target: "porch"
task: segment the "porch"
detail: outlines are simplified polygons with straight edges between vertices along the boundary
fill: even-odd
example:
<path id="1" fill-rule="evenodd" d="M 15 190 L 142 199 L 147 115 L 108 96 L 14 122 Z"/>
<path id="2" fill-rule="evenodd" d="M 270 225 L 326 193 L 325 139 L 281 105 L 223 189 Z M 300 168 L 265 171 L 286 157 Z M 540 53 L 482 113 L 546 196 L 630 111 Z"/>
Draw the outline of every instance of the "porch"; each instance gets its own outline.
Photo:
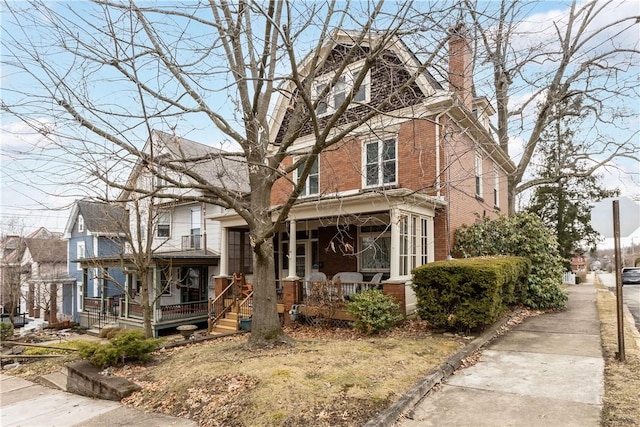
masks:
<path id="1" fill-rule="evenodd" d="M 353 295 L 371 289 L 378 289 L 390 296 L 398 303 L 404 316 L 415 311 L 416 301 L 415 294 L 406 280 L 382 280 L 380 275 L 369 281 L 362 280 L 362 274 L 355 272 L 335 274 L 330 280 L 323 274 L 312 276 L 306 279 L 294 278 L 276 281 L 277 310 L 283 325 L 290 325 L 303 318 L 309 318 L 313 324 L 320 317 L 348 323 L 356 320 L 346 312 L 346 304 Z M 215 277 L 215 285 L 217 298 L 209 302 L 209 333 L 227 333 L 240 330 L 241 319 L 250 319 L 252 315 L 253 299 L 253 292 L 246 287 L 243 293 L 243 285 L 231 277 Z M 319 311 L 319 302 L 325 303 L 330 300 L 331 313 Z"/>
<path id="2" fill-rule="evenodd" d="M 118 326 L 143 329 L 143 310 L 141 304 L 134 300 L 128 300 L 122 296 L 118 297 L 110 297 L 103 300 L 99 298 L 84 298 L 85 307 L 81 315 L 81 326 L 98 331 L 106 326 Z M 162 330 L 176 327 L 183 324 L 194 323 L 205 323 L 208 319 L 208 300 L 168 304 L 159 306 L 152 310 L 151 326 L 155 334 Z"/>

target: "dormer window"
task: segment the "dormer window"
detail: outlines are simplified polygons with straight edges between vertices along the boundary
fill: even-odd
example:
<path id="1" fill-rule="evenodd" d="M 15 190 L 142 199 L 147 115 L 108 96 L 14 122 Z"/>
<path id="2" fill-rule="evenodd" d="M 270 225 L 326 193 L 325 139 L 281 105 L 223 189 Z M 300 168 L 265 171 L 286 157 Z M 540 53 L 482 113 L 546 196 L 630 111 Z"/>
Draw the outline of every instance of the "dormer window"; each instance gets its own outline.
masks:
<path id="1" fill-rule="evenodd" d="M 344 75 L 337 80 L 333 87 L 329 89 L 325 97 L 318 102 L 316 109 L 316 113 L 321 116 L 334 113 L 345 100 L 348 94 L 353 91 L 355 82 L 360 72 L 360 67 L 352 67 L 344 71 Z M 352 102 L 349 106 L 350 108 L 360 103 L 366 103 L 370 102 L 370 72 L 368 72 L 358 89 L 353 95 Z M 317 79 L 313 88 L 313 98 L 318 99 L 327 88 L 332 80 L 333 75 L 324 75 Z"/>

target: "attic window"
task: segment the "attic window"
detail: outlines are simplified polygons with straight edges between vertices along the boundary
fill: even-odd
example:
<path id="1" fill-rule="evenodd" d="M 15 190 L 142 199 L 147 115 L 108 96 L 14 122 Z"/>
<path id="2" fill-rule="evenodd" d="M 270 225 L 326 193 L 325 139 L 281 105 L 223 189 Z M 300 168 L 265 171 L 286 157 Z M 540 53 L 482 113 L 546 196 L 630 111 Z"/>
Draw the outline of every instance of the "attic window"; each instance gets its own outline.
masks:
<path id="1" fill-rule="evenodd" d="M 78 232 L 84 232 L 85 230 L 85 224 L 84 219 L 82 215 L 79 215 L 78 218 Z"/>
<path id="2" fill-rule="evenodd" d="M 322 116 L 334 113 L 344 102 L 348 94 L 354 90 L 354 84 L 357 79 L 361 69 L 360 67 L 353 67 L 345 70 L 343 75 L 336 81 L 333 87 L 329 89 L 325 97 L 319 100 L 316 109 L 316 113 L 320 116 Z M 361 103 L 366 103 L 370 102 L 371 93 L 370 88 L 370 72 L 368 72 L 357 90 L 353 95 L 352 102 L 349 106 L 349 109 Z M 329 74 L 319 77 L 315 82 L 312 95 L 314 99 L 318 99 L 331 83 L 333 76 Z"/>

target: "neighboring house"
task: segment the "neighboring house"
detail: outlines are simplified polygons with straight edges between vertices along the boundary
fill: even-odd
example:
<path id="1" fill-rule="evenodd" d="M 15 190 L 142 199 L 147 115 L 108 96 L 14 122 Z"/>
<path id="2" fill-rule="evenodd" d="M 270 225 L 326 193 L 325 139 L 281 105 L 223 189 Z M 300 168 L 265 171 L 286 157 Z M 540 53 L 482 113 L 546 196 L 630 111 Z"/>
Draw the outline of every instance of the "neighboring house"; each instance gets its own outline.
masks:
<path id="1" fill-rule="evenodd" d="M 587 273 L 588 271 L 587 258 L 582 255 L 576 255 L 572 257 L 570 261 L 571 269 L 573 273 Z"/>
<path id="2" fill-rule="evenodd" d="M 472 98 L 472 53 L 468 40 L 454 33 L 449 40 L 449 89 L 444 88 L 427 71 L 419 76 L 411 88 L 380 108 L 381 113 L 343 139 L 342 143 L 320 154 L 303 193 L 275 238 L 277 279 L 283 284 L 303 280 L 318 270 L 330 278 L 340 272 L 359 272 L 365 282 L 382 274 L 384 292 L 395 296 L 409 313 L 415 309 L 415 296 L 409 286 L 412 269 L 429 262 L 447 259 L 450 255 L 455 229 L 462 225 L 474 223 L 478 217 L 507 215 L 507 177 L 516 167 L 493 139 L 487 123 L 494 110 L 485 98 Z M 397 91 L 419 67 L 416 57 L 400 40 L 396 40 L 370 70 L 343 121 L 381 105 L 381 100 Z M 228 276 L 240 271 L 251 281 L 251 265 L 240 261 L 250 252 L 247 227 L 237 214 L 209 215 L 222 225 L 222 240 L 228 244 L 222 246 L 219 290 L 226 286 Z M 318 113 L 330 112 L 334 103 L 341 102 L 366 53 L 365 45 L 362 53 L 345 72 L 345 77 L 318 106 Z M 334 62 L 355 39 L 340 32 L 329 47 L 323 67 L 325 74 L 316 80 L 317 91 L 333 77 Z M 283 96 L 277 105 L 271 130 L 276 145 L 288 127 L 291 100 Z M 274 207 L 282 204 L 293 190 L 290 180 L 280 179 L 274 187 L 271 200 Z M 313 145 L 314 138 L 309 124 L 290 151 L 292 157 Z M 285 310 L 304 299 L 304 293 L 287 300 L 285 291 Z M 294 87 L 281 93 L 295 93 Z"/>
<path id="3" fill-rule="evenodd" d="M 85 200 L 80 200 L 75 203 L 67 221 L 64 236 L 68 241 L 68 274 L 75 279 L 75 284 L 66 284 L 63 288 L 63 309 L 65 313 L 72 313 L 74 322 L 80 323 L 80 312 L 86 309 L 112 314 L 124 293 L 125 275 L 119 266 L 106 269 L 98 264 L 92 266 L 88 264 L 83 265 L 78 261 L 85 258 L 90 259 L 107 256 L 116 257 L 121 256 L 124 251 L 126 233 L 124 231 L 129 224 L 126 210 L 117 205 Z"/>
<path id="4" fill-rule="evenodd" d="M 135 260 L 136 254 L 141 252 L 131 242 L 146 242 L 149 236 L 149 261 L 151 290 L 150 301 L 153 306 L 152 328 L 155 336 L 163 329 L 172 329 L 183 324 L 206 323 L 209 317 L 208 300 L 214 296 L 213 279 L 218 273 L 220 246 L 220 229 L 217 223 L 205 220 L 206 215 L 222 211 L 219 207 L 200 202 L 180 201 L 179 196 L 187 194 L 197 197 L 203 190 L 187 190 L 180 188 L 185 180 L 193 180 L 196 174 L 211 182 L 224 179 L 226 184 L 232 186 L 234 181 L 238 181 L 240 186 L 244 185 L 242 179 L 235 176 L 234 168 L 219 156 L 220 150 L 154 130 L 143 151 L 149 154 L 149 160 L 140 160 L 130 174 L 127 185 L 130 190 L 122 193 L 118 201 L 128 211 L 130 239 L 121 256 L 102 254 L 79 261 L 84 271 L 96 265 L 106 268 L 123 267 L 125 275 L 125 291 L 117 311 L 117 323 L 123 327 L 141 328 L 143 324 L 139 287 L 140 281 Z M 182 174 L 178 175 L 164 170 L 153 173 L 151 168 L 163 169 L 162 162 L 180 163 L 192 175 Z M 85 273 L 83 277 L 87 283 L 89 275 Z M 142 229 L 140 236 L 135 232 Z"/>
<path id="5" fill-rule="evenodd" d="M 41 228 L 37 238 L 28 237 L 24 239 L 25 248 L 20 261 L 21 287 L 21 308 L 29 317 L 43 320 L 52 324 L 71 319 L 72 312 L 65 312 L 63 305 L 63 287 L 74 283 L 73 278 L 68 275 L 67 268 L 67 242 L 55 233 L 50 233 Z"/>
<path id="6" fill-rule="evenodd" d="M 4 237 L 0 243 L 0 281 L 1 287 L 0 298 L 1 314 L 10 314 L 8 313 L 18 314 L 20 307 L 20 261 L 24 252 L 24 236 L 9 235 Z"/>

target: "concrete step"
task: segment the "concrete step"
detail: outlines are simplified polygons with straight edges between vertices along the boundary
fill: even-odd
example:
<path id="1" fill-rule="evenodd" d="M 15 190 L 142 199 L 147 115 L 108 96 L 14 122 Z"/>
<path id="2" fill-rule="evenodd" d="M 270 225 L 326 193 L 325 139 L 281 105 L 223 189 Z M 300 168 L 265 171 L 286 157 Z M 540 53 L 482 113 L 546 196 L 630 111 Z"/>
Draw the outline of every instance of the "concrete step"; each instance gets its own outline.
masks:
<path id="1" fill-rule="evenodd" d="M 41 383 L 46 386 L 51 388 L 58 389 L 63 391 L 67 391 L 67 375 L 66 370 L 60 370 L 40 377 Z"/>

